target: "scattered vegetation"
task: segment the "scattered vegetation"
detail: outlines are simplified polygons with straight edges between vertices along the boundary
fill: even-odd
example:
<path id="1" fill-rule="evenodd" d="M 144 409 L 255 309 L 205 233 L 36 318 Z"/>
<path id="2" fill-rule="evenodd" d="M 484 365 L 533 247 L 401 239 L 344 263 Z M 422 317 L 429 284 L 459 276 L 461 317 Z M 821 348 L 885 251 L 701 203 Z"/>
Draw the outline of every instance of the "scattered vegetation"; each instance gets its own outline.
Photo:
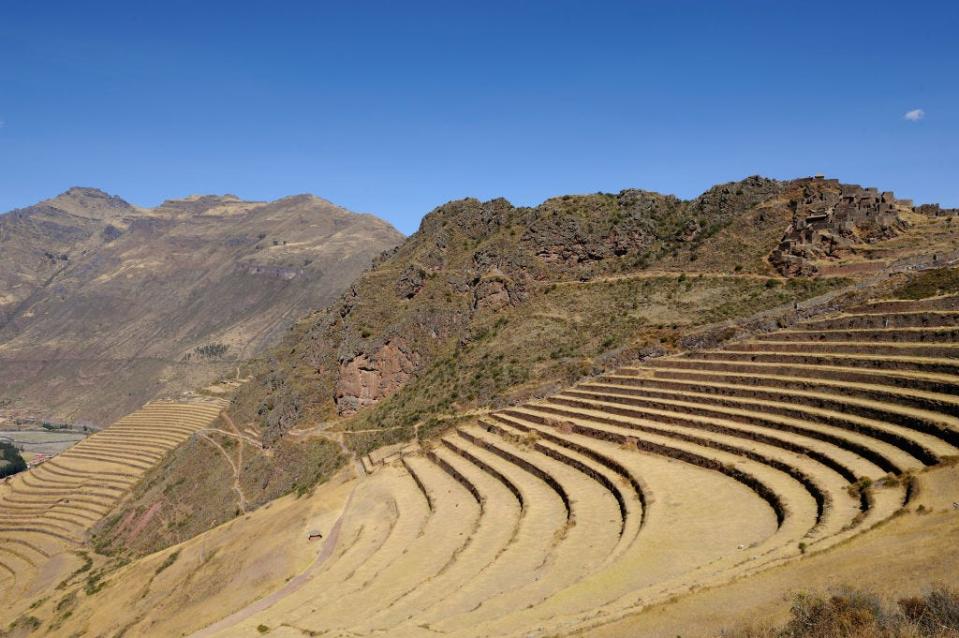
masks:
<path id="1" fill-rule="evenodd" d="M 782 627 L 762 627 L 750 626 L 721 633 L 727 638 L 959 638 L 959 593 L 942 587 L 936 587 L 924 595 L 902 598 L 894 605 L 885 603 L 877 594 L 843 587 L 829 594 L 800 593 L 795 596 L 790 612 L 790 620 Z"/>
<path id="2" fill-rule="evenodd" d="M 893 294 L 898 297 L 906 299 L 921 299 L 939 295 L 959 293 L 959 269 L 942 268 L 925 271 L 912 276 L 907 282 L 896 289 Z"/>
<path id="3" fill-rule="evenodd" d="M 214 359 L 224 356 L 229 349 L 229 345 L 217 342 L 211 343 L 196 347 L 193 351 L 198 355 L 210 359 Z"/>
<path id="4" fill-rule="evenodd" d="M 0 441 L 0 478 L 12 475 L 27 469 L 27 466 L 18 449 L 14 444 L 3 441 Z"/>
<path id="5" fill-rule="evenodd" d="M 164 571 L 175 563 L 179 557 L 180 551 L 178 550 L 169 554 L 166 558 L 157 568 L 154 575 L 158 575 Z"/>

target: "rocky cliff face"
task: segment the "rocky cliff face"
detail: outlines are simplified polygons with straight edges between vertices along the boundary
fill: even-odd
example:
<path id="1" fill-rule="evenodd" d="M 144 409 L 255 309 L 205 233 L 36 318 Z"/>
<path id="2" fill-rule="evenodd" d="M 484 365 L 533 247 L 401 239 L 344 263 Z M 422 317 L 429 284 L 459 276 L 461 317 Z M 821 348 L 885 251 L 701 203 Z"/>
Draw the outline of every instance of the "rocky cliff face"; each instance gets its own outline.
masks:
<path id="1" fill-rule="evenodd" d="M 398 244 L 403 237 L 388 224 L 369 215 L 357 215 L 314 196 L 295 196 L 271 202 L 246 202 L 234 196 L 197 196 L 165 202 L 155 209 L 140 208 L 95 189 L 73 188 L 56 198 L 0 216 L 0 399 L 12 410 L 35 416 L 105 423 L 159 394 L 191 389 L 217 375 L 236 372 L 237 365 L 276 343 L 296 317 L 332 302 L 368 266 L 375 255 Z"/>
<path id="2" fill-rule="evenodd" d="M 339 415 L 353 415 L 361 408 L 374 403 L 392 394 L 408 381 L 416 369 L 418 356 L 403 339 L 398 338 L 385 343 L 371 354 L 361 354 L 347 361 L 342 362 L 339 366 L 335 391 L 335 399 Z"/>

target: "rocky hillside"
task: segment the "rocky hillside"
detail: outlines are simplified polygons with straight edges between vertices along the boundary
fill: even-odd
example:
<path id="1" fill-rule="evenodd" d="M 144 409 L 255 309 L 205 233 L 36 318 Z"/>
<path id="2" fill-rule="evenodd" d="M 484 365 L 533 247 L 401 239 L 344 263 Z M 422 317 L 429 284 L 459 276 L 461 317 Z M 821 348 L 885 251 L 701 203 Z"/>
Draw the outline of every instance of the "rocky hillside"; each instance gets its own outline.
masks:
<path id="1" fill-rule="evenodd" d="M 840 189 L 834 180 L 805 179 L 783 182 L 753 176 L 740 182 L 721 185 L 690 201 L 640 190 L 557 197 L 533 208 L 519 208 L 502 199 L 485 202 L 469 199 L 447 203 L 425 216 L 419 231 L 362 276 L 336 304 L 299 322 L 293 332 L 239 397 L 240 418 L 258 421 L 270 442 L 295 425 L 352 416 L 365 429 L 395 426 L 405 437 L 419 420 L 535 394 L 593 371 L 608 359 L 666 347 L 692 323 L 740 315 L 819 292 L 830 283 L 797 278 L 789 285 L 778 285 L 780 262 L 770 258 L 775 248 L 788 240 L 793 250 L 803 249 L 802 238 L 790 240 L 800 203 Z M 847 224 L 846 254 L 873 237 L 855 230 L 872 226 L 874 218 L 867 212 Z M 883 207 L 884 239 L 892 236 L 906 223 Z M 403 390 L 407 393 L 379 412 L 372 407 Z M 806 260 L 830 255 L 810 250 Z"/>
<path id="2" fill-rule="evenodd" d="M 237 365 L 273 345 L 297 316 L 330 303 L 368 266 L 373 257 L 401 242 L 402 236 L 388 224 L 372 216 L 355 214 L 309 194 L 267 202 L 243 201 L 234 196 L 199 196 L 167 201 L 153 209 L 140 208 L 98 190 L 74 188 L 53 199 L 0 216 L 0 405 L 17 413 L 66 421 L 104 424 L 160 394 L 195 388 L 228 371 L 236 374 Z"/>
<path id="3" fill-rule="evenodd" d="M 97 546 L 105 552 L 148 552 L 207 529 L 238 512 L 249 511 L 288 491 L 308 491 L 348 458 L 337 450 L 359 456 L 381 446 L 430 436 L 472 415 L 554 393 L 576 381 L 634 360 L 715 342 L 758 326 L 775 327 L 776 318 L 747 319 L 769 308 L 791 308 L 800 300 L 856 285 L 866 276 L 905 256 L 952 249 L 959 243 L 959 232 L 948 218 L 915 213 L 902 206 L 888 233 L 875 239 L 855 225 L 840 252 L 807 255 L 811 275 L 781 275 L 773 252 L 789 238 L 805 197 L 834 186 L 830 180 L 804 179 L 784 182 L 755 177 L 713 188 L 690 201 L 643 191 L 557 197 L 532 208 L 515 207 L 505 200 L 449 202 L 426 215 L 417 233 L 375 261 L 336 302 L 297 321 L 279 346 L 254 364 L 252 380 L 240 388 L 229 411 L 232 424 L 249 436 L 232 448 L 226 439 L 218 442 L 230 455 L 201 441 L 179 449 L 156 468 L 153 481 L 141 487 L 97 532 Z M 181 523 L 138 522 L 157 506 L 184 512 Z M 139 535 L 134 543 L 109 523 L 133 520 Z M 200 498 L 194 480 L 201 467 L 205 477 L 202 493 L 217 493 L 217 498 Z"/>

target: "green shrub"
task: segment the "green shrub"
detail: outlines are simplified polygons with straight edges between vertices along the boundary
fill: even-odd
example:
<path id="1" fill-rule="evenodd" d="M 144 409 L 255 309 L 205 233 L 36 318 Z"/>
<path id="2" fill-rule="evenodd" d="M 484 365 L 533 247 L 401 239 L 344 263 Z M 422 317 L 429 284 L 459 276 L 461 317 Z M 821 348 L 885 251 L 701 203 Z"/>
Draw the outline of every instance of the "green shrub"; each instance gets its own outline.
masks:
<path id="1" fill-rule="evenodd" d="M 959 292 L 959 269 L 943 268 L 925 271 L 916 275 L 893 291 L 894 296 L 905 299 L 922 299 L 939 295 Z"/>
<path id="2" fill-rule="evenodd" d="M 156 570 L 155 574 L 158 575 L 171 566 L 176 562 L 181 551 L 177 550 L 168 555 L 164 561 L 160 564 Z"/>

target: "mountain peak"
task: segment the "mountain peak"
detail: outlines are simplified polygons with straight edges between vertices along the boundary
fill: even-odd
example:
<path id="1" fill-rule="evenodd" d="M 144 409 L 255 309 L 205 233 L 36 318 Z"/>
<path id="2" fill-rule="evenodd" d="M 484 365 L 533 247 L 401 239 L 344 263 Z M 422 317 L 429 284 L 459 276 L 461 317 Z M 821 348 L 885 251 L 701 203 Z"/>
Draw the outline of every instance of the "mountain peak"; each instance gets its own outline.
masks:
<path id="1" fill-rule="evenodd" d="M 74 186 L 54 198 L 44 201 L 43 203 L 73 215 L 90 218 L 104 219 L 128 213 L 134 210 L 133 206 L 121 198 L 109 194 L 98 188 Z"/>

